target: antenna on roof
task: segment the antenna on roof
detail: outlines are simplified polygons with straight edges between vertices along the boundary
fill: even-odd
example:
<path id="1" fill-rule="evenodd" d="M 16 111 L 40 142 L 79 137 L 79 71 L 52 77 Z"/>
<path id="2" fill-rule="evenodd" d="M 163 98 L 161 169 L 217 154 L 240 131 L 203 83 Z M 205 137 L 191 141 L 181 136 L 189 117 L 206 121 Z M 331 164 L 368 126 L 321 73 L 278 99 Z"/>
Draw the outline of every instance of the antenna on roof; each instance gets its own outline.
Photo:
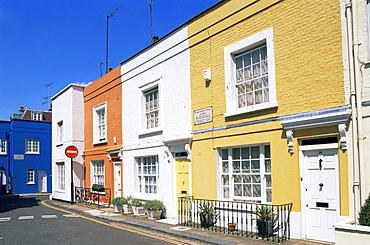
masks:
<path id="1" fill-rule="evenodd" d="M 154 1 L 150 0 L 152 1 L 148 1 L 149 6 L 150 10 L 150 42 L 154 41 L 153 40 L 152 31 L 152 6 L 154 3 Z"/>
<path id="2" fill-rule="evenodd" d="M 54 84 L 52 83 L 45 85 L 46 86 L 48 90 L 48 94 L 47 95 L 49 96 L 43 98 L 46 100 L 43 104 L 42 102 L 42 105 L 47 104 L 47 110 L 51 109 L 49 107 L 50 93 L 50 86 Z"/>
<path id="3" fill-rule="evenodd" d="M 118 11 L 118 9 L 122 7 L 122 4 L 120 4 L 117 8 L 108 15 L 105 17 L 107 18 L 106 21 L 106 73 L 108 73 L 108 28 L 109 18 L 112 18 L 114 14 Z"/>
<path id="4" fill-rule="evenodd" d="M 93 61 L 96 63 L 87 62 L 89 63 L 96 66 L 100 66 L 100 73 L 102 77 L 102 65 L 106 62 L 100 61 Z"/>

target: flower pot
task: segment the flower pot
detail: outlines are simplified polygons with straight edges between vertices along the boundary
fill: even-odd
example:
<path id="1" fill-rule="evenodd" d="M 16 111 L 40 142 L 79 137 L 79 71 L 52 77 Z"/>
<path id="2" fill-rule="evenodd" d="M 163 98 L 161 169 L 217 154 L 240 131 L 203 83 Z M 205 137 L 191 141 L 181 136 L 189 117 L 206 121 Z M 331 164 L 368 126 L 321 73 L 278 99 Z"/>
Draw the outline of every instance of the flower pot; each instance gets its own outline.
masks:
<path id="1" fill-rule="evenodd" d="M 148 218 L 151 219 L 156 219 L 154 220 L 160 219 L 162 212 L 162 210 L 157 210 L 159 211 L 150 211 L 146 212 L 148 213 Z"/>
<path id="2" fill-rule="evenodd" d="M 257 220 L 258 237 L 259 236 L 265 238 L 272 236 L 274 231 L 274 222 L 272 221 L 265 221 Z"/>
<path id="3" fill-rule="evenodd" d="M 232 232 L 236 230 L 236 225 L 238 224 L 234 223 L 228 223 L 228 229 L 231 233 Z"/>
<path id="4" fill-rule="evenodd" d="M 144 215 L 145 213 L 145 209 L 144 208 L 139 206 L 140 207 L 135 207 L 134 205 L 133 209 L 134 215 Z"/>
<path id="5" fill-rule="evenodd" d="M 132 205 L 128 204 L 124 204 L 123 207 L 123 212 L 129 214 L 133 213 Z"/>
<path id="6" fill-rule="evenodd" d="M 114 205 L 114 212 L 122 212 L 123 210 L 123 206 L 121 205 Z"/>
<path id="7" fill-rule="evenodd" d="M 202 214 L 200 217 L 201 223 L 201 227 L 206 228 L 210 228 L 208 227 L 214 226 L 215 222 L 216 224 L 214 214 L 210 213 L 206 214 Z"/>

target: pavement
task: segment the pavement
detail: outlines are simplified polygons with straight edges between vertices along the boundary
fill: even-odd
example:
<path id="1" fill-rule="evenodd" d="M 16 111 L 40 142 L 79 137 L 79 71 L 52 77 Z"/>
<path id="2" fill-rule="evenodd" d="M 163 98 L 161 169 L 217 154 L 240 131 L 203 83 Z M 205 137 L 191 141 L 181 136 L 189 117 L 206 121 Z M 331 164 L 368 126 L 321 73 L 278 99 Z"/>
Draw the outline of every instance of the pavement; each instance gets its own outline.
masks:
<path id="1" fill-rule="evenodd" d="M 146 215 L 139 216 L 114 212 L 114 209 L 110 207 L 101 206 L 83 203 L 78 203 L 72 204 L 68 202 L 67 202 L 54 199 L 48 200 L 45 203 L 51 206 L 88 217 L 93 217 L 104 220 L 108 222 L 117 222 L 129 227 L 143 230 L 149 233 L 150 232 L 158 233 L 164 236 L 172 236 L 205 244 L 235 245 L 264 244 L 275 244 L 271 241 L 246 237 L 216 232 L 211 231 L 199 228 L 181 226 L 177 224 L 177 220 L 170 219 L 152 220 L 148 219 Z M 302 240 L 291 239 L 277 244 L 293 245 L 291 244 L 304 245 L 332 245 L 335 243 L 331 243 L 309 240 Z"/>

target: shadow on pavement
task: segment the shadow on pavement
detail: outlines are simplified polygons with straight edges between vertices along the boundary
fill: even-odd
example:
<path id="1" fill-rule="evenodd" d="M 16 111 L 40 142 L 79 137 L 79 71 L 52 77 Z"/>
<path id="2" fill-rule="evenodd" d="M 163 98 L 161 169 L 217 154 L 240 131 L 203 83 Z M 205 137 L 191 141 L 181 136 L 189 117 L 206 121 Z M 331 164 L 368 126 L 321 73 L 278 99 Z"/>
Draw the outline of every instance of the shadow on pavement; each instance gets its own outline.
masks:
<path id="1" fill-rule="evenodd" d="M 40 199 L 37 197 L 12 196 L 10 197 L 4 197 L 0 198 L 0 213 L 2 213 L 17 209 L 24 208 L 28 208 L 41 205 L 39 203 Z"/>

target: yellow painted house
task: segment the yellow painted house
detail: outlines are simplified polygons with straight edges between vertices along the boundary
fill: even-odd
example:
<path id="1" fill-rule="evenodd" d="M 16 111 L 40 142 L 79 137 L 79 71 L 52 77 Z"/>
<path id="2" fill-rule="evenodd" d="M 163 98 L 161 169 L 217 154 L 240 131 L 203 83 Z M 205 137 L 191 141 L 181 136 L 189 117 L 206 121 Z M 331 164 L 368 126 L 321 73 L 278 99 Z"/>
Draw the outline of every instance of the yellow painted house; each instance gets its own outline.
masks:
<path id="1" fill-rule="evenodd" d="M 347 142 L 346 134 L 349 114 L 344 92 L 342 50 L 342 32 L 339 1 L 327 0 L 300 1 L 294 0 L 224 0 L 191 19 L 188 28 L 190 51 L 191 96 L 193 119 L 191 150 L 191 194 L 196 198 L 219 200 L 244 201 L 266 204 L 278 204 L 293 203 L 290 219 L 291 238 L 307 238 L 334 242 L 334 229 L 332 225 L 350 216 L 349 197 Z"/>

